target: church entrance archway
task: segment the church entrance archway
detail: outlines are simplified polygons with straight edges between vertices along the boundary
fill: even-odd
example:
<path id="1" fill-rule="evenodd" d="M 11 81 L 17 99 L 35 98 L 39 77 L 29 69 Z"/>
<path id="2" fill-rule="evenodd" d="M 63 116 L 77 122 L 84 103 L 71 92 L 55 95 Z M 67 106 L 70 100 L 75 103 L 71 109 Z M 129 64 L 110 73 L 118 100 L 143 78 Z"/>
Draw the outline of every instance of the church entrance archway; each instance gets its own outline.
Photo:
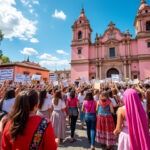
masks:
<path id="1" fill-rule="evenodd" d="M 108 70 L 107 73 L 107 78 L 111 78 L 111 75 L 114 74 L 119 74 L 119 71 L 117 69 L 113 68 L 112 68 Z"/>

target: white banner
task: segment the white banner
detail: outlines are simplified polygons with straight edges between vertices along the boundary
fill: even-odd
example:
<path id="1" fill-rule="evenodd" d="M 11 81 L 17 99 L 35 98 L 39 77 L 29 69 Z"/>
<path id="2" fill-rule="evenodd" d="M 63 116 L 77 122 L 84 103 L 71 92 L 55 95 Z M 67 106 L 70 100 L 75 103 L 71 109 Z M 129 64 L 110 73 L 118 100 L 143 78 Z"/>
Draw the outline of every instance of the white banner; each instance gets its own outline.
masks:
<path id="1" fill-rule="evenodd" d="M 25 75 L 24 78 L 24 82 L 30 83 L 31 81 L 31 80 L 30 76 Z"/>
<path id="2" fill-rule="evenodd" d="M 116 74 L 112 74 L 111 76 L 112 78 L 112 82 L 119 82 L 120 80 L 120 75 Z"/>
<path id="3" fill-rule="evenodd" d="M 67 80 L 63 81 L 63 85 L 64 87 L 68 87 L 69 85 L 67 81 L 65 81 Z"/>
<path id="4" fill-rule="evenodd" d="M 110 83 L 111 79 L 112 78 L 105 78 L 105 82 L 108 83 Z"/>
<path id="5" fill-rule="evenodd" d="M 36 74 L 32 75 L 32 80 L 35 80 L 39 81 L 41 77 L 41 75 L 37 75 Z"/>
<path id="6" fill-rule="evenodd" d="M 16 74 L 15 77 L 15 82 L 17 82 L 26 83 L 24 82 L 30 83 L 30 76 L 28 76 L 20 74 Z"/>
<path id="7" fill-rule="evenodd" d="M 54 76 L 50 76 L 50 82 L 49 80 L 50 84 L 53 80 L 54 83 L 56 81 L 56 77 Z"/>
<path id="8" fill-rule="evenodd" d="M 12 69 L 3 69 L 1 70 L 0 71 L 0 81 L 2 82 L 6 80 L 13 80 L 13 74 L 14 70 Z"/>

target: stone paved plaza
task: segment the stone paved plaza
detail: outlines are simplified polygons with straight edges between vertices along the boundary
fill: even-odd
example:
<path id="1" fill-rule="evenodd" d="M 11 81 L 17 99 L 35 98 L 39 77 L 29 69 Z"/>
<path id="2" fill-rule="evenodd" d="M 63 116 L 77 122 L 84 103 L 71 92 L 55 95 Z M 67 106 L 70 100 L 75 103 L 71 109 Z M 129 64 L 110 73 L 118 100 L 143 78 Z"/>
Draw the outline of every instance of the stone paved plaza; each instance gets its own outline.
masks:
<path id="1" fill-rule="evenodd" d="M 72 143 L 69 142 L 70 134 L 70 128 L 71 127 L 67 126 L 66 137 L 65 141 L 62 143 L 60 143 L 58 150 L 90 150 L 90 144 L 88 142 L 87 138 L 86 129 L 82 130 L 81 127 L 80 121 L 78 119 L 77 123 L 75 137 L 77 140 L 76 142 Z M 102 148 L 100 144 L 96 143 L 95 148 L 97 150 L 104 150 L 107 149 L 103 147 Z M 117 150 L 117 147 L 114 147 L 111 149 L 116 150 Z"/>

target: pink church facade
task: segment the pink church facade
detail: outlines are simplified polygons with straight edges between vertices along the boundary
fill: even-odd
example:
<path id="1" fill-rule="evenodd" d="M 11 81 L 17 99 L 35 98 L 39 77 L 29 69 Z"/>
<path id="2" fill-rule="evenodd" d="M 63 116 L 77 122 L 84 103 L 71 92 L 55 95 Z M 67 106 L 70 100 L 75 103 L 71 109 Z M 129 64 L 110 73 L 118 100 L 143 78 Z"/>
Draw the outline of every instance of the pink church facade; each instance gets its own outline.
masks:
<path id="1" fill-rule="evenodd" d="M 150 6 L 148 6 L 144 0 L 142 0 L 140 7 L 135 18 L 134 24 L 135 28 L 136 35 L 135 39 L 132 39 L 132 35 L 130 34 L 128 28 L 126 33 L 121 33 L 119 29 L 116 28 L 114 23 L 111 22 L 108 26 L 108 29 L 101 35 L 96 34 L 95 41 L 93 44 L 91 41 L 91 36 L 92 30 L 89 21 L 86 17 L 84 13 L 84 9 L 83 8 L 79 18 L 75 21 L 73 27 L 72 25 L 73 37 L 71 47 L 72 47 L 71 66 L 71 79 L 74 81 L 78 79 L 86 78 L 88 80 L 95 79 L 99 79 L 101 80 L 111 76 L 111 74 L 121 74 L 124 78 L 128 78 L 132 79 L 139 78 L 140 80 L 144 80 L 150 76 Z"/>

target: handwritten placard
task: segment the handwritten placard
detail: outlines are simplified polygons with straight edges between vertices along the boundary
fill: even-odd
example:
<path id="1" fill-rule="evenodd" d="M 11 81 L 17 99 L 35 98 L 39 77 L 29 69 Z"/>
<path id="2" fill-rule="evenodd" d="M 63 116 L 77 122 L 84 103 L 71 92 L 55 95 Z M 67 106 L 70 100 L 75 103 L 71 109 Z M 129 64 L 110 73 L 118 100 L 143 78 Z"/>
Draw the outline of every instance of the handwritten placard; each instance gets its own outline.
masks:
<path id="1" fill-rule="evenodd" d="M 3 69 L 1 70 L 0 71 L 0 81 L 2 82 L 6 80 L 13 80 L 13 74 L 14 70 L 12 69 Z"/>

